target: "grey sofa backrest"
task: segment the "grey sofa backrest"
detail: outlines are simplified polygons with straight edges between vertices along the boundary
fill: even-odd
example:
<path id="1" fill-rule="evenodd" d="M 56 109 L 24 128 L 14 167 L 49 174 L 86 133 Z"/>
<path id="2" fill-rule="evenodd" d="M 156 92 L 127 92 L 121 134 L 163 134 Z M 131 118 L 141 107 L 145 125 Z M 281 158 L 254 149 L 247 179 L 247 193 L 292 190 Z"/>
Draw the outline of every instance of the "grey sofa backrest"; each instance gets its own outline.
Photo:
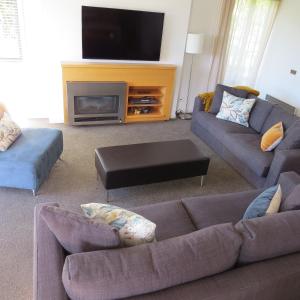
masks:
<path id="1" fill-rule="evenodd" d="M 285 200 L 297 185 L 300 185 L 300 175 L 295 172 L 291 171 L 292 172 L 287 172 L 281 173 L 279 179 L 278 183 L 281 185 L 283 200 Z"/>
<path id="2" fill-rule="evenodd" d="M 271 103 L 280 107 L 287 112 L 293 115 L 295 114 L 296 110 L 296 108 L 295 107 L 288 104 L 272 96 L 267 94 L 266 96 L 266 100 Z"/>
<path id="3" fill-rule="evenodd" d="M 254 106 L 251 111 L 250 115 L 249 122 L 250 127 L 257 131 L 259 133 L 260 133 L 265 122 L 267 118 L 271 112 L 273 108 L 273 105 L 266 101 L 257 97 Z"/>
<path id="4" fill-rule="evenodd" d="M 249 121 L 250 127 L 257 131 L 259 133 L 263 134 L 274 125 L 282 120 L 285 131 L 298 119 L 293 113 L 289 112 L 280 105 L 276 104 L 273 104 L 273 102 L 264 100 L 257 97 L 255 104 L 251 111 Z"/>
<path id="5" fill-rule="evenodd" d="M 273 105 L 272 110 L 266 119 L 262 128 L 261 133 L 263 134 L 274 125 L 279 122 L 283 122 L 284 129 L 285 131 L 298 119 L 300 119 L 298 117 L 287 112 L 283 109 L 277 105 Z"/>

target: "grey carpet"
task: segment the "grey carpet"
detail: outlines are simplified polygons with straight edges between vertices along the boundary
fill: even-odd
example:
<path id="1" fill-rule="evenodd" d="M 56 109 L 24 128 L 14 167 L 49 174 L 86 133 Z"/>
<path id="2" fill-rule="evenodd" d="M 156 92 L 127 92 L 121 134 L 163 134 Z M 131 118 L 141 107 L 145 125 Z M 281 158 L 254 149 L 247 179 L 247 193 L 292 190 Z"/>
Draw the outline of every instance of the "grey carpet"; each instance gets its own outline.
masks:
<path id="1" fill-rule="evenodd" d="M 2 300 L 25 299 L 32 299 L 33 211 L 35 204 L 45 202 L 56 202 L 77 210 L 81 203 L 106 201 L 106 193 L 101 183 L 97 182 L 94 164 L 94 151 L 95 147 L 114 145 L 188 138 L 195 142 L 195 143 L 203 153 L 211 158 L 211 162 L 208 175 L 203 188 L 200 187 L 200 177 L 193 178 L 113 190 L 109 194 L 110 202 L 125 208 L 198 195 L 248 190 L 252 188 L 241 176 L 222 160 L 207 146 L 191 133 L 189 121 L 176 120 L 167 122 L 121 125 L 82 127 L 70 127 L 62 125 L 51 125 L 43 123 L 44 127 L 57 127 L 63 129 L 64 139 L 64 146 L 63 161 L 58 161 L 52 171 L 49 178 L 42 186 L 37 197 L 33 197 L 30 191 L 2 188 L 0 190 L 0 271 L 0 291 Z M 33 126 L 41 126 L 39 122 Z"/>

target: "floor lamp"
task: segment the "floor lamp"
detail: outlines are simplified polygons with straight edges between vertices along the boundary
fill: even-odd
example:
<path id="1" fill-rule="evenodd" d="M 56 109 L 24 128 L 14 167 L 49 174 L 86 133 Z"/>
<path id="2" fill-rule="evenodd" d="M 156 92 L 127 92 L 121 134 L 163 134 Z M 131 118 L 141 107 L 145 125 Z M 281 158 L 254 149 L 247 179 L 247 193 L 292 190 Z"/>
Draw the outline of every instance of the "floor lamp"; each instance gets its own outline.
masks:
<path id="1" fill-rule="evenodd" d="M 192 117 L 190 113 L 187 113 L 188 106 L 189 102 L 190 89 L 193 64 L 194 56 L 201 53 L 203 49 L 204 39 L 204 35 L 202 34 L 188 33 L 186 42 L 185 53 L 190 54 L 191 56 L 191 63 L 190 67 L 189 80 L 188 91 L 186 101 L 185 111 L 178 114 L 178 117 L 181 119 L 188 120 Z M 181 81 L 181 86 L 182 84 L 182 79 Z"/>

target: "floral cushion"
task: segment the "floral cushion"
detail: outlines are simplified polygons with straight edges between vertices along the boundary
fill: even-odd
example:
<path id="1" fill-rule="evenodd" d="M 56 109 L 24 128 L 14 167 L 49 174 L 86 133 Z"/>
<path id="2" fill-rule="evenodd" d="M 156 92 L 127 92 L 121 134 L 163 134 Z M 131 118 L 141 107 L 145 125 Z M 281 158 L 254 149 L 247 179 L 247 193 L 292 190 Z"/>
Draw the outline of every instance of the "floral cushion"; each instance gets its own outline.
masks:
<path id="1" fill-rule="evenodd" d="M 97 203 L 82 204 L 81 207 L 86 217 L 90 218 L 97 219 L 101 222 L 105 222 L 118 230 L 120 238 L 124 246 L 132 246 L 140 244 L 147 243 L 154 241 L 155 237 L 155 231 L 156 225 L 152 222 L 141 216 L 135 213 L 121 208 L 113 205 Z"/>
<path id="2" fill-rule="evenodd" d="M 233 95 L 225 91 L 224 90 L 223 97 L 223 98 L 219 113 L 216 116 L 217 118 L 237 123 L 244 126 L 249 127 L 248 118 L 249 120 L 250 112 L 255 102 L 255 99 L 250 99 L 240 98 Z"/>
<path id="3" fill-rule="evenodd" d="M 6 151 L 15 141 L 19 136 L 21 134 L 21 130 L 18 125 L 15 122 L 14 123 L 6 112 L 5 113 L 4 111 L 3 116 L 0 120 L 0 151 Z"/>

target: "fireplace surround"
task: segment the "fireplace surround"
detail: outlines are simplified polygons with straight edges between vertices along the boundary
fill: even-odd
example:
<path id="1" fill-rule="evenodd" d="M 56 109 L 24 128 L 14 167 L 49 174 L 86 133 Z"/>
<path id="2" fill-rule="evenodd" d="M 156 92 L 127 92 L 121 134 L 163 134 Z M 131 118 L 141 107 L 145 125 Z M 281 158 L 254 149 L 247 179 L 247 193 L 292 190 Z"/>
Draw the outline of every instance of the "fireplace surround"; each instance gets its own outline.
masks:
<path id="1" fill-rule="evenodd" d="M 81 125 L 78 120 L 74 121 L 74 109 L 71 101 L 72 108 L 69 104 L 70 94 L 72 83 L 118 83 L 127 84 L 125 103 L 123 119 L 125 123 L 143 122 L 164 121 L 170 119 L 175 79 L 176 66 L 172 65 L 158 64 L 137 64 L 133 63 L 129 64 L 103 63 L 91 63 L 82 62 L 78 63 L 62 63 L 62 70 L 63 97 L 64 113 L 64 120 L 65 124 Z M 142 98 L 154 98 L 155 102 L 140 104 L 133 101 Z M 106 120 L 98 124 L 116 122 L 116 120 Z M 80 116 L 84 125 L 89 123 L 85 120 L 83 120 L 84 116 Z M 75 96 L 87 96 L 83 94 L 78 94 Z M 97 124 L 90 119 L 91 124 Z M 78 99 L 80 103 L 85 99 Z M 98 93 L 89 96 L 98 96 Z M 68 119 L 71 115 L 71 120 Z"/>
<path id="2" fill-rule="evenodd" d="M 67 82 L 67 87 L 69 123 L 71 125 L 83 125 L 104 124 L 123 123 L 124 121 L 126 96 L 128 87 L 126 82 L 77 82 L 73 81 L 71 82 Z"/>

